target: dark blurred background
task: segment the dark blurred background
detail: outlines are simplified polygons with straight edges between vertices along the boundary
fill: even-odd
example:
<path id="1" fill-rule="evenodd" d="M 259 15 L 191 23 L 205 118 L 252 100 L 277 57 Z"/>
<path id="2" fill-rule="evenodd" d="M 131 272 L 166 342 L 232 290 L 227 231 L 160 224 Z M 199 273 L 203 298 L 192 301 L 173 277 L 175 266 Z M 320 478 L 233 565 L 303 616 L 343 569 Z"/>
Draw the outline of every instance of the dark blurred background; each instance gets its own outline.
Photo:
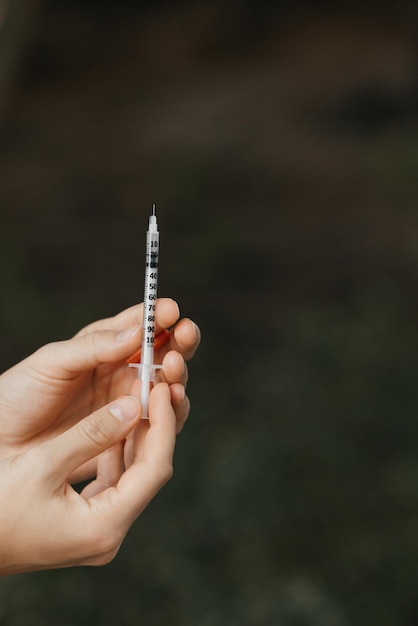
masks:
<path id="1" fill-rule="evenodd" d="M 144 2 L 84 0 L 4 0 L 0 4 L 0 280 L 1 367 L 5 369 L 45 342 L 70 336 L 89 321 L 113 314 L 143 298 L 144 235 L 152 201 L 157 203 L 161 237 L 160 294 L 177 298 L 184 313 L 202 326 L 203 344 L 190 369 L 191 417 L 177 444 L 174 478 L 135 524 L 114 563 L 100 569 L 83 568 L 9 577 L 0 580 L 0 624 L 4 626 L 143 625 L 200 626 L 405 626 L 418 623 L 417 368 L 418 186 L 418 9 L 415 2 L 268 2 L 264 0 Z"/>

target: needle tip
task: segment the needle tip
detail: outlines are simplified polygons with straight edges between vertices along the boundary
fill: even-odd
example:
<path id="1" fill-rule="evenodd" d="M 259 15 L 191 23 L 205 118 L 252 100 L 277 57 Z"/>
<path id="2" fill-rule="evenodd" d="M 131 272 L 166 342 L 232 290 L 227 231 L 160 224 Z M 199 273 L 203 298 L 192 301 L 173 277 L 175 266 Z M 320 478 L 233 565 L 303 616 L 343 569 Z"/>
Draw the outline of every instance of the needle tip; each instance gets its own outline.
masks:
<path id="1" fill-rule="evenodd" d="M 152 206 L 152 215 L 155 216 L 156 214 L 156 206 L 155 202 Z"/>

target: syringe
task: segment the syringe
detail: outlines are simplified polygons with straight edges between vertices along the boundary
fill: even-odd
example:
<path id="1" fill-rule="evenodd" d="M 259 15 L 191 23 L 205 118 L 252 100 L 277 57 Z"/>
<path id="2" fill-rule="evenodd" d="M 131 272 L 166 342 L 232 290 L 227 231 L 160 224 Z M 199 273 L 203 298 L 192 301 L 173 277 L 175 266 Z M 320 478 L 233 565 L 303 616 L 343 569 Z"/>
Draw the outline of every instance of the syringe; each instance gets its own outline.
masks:
<path id="1" fill-rule="evenodd" d="M 149 219 L 148 229 L 146 235 L 145 283 L 144 290 L 143 315 L 143 331 L 141 353 L 141 361 L 139 364 L 129 363 L 130 366 L 138 368 L 138 377 L 141 381 L 141 394 L 142 418 L 148 419 L 148 406 L 150 387 L 155 378 L 155 370 L 159 369 L 163 366 L 154 364 L 155 320 L 155 316 L 157 296 L 158 276 L 159 242 L 159 234 L 157 221 L 155 204 L 153 204 L 152 213 Z"/>

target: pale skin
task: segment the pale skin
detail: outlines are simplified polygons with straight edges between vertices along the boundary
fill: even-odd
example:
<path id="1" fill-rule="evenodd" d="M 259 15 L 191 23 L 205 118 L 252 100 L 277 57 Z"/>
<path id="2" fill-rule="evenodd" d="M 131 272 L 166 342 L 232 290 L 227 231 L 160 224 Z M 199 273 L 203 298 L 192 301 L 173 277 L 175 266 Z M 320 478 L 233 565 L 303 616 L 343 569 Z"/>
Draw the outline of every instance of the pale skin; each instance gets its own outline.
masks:
<path id="1" fill-rule="evenodd" d="M 126 359 L 139 347 L 141 340 L 142 305 L 134 306 L 114 317 L 98 321 L 85 328 L 70 340 L 48 344 L 0 376 L 0 575 L 78 565 L 102 565 L 113 559 L 131 525 L 172 474 L 176 436 L 188 417 L 190 405 L 186 394 L 187 372 L 185 361 L 192 357 L 200 342 L 200 331 L 190 319 L 179 319 L 178 306 L 172 299 L 159 299 L 156 311 L 156 331 L 173 326 L 169 342 L 156 353 L 155 360 L 164 366 L 150 395 L 148 420 L 141 420 L 140 386 L 135 369 L 127 368 Z M 80 493 L 73 488 L 73 483 L 92 478 Z"/>

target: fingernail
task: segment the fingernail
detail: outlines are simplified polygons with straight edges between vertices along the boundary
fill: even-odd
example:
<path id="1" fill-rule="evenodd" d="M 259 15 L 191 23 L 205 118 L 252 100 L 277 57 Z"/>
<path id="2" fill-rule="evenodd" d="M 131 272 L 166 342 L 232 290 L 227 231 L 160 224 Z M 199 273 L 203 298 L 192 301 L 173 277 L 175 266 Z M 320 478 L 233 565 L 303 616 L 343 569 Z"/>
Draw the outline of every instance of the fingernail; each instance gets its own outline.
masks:
<path id="1" fill-rule="evenodd" d="M 163 383 L 165 386 L 165 392 L 167 396 L 167 397 L 171 402 L 171 394 L 170 387 L 167 383 Z"/>
<path id="2" fill-rule="evenodd" d="M 140 405 L 138 400 L 133 396 L 126 396 L 117 400 L 109 406 L 109 412 L 117 419 L 121 422 L 129 422 L 136 418 L 138 414 L 140 409 Z"/>
<path id="3" fill-rule="evenodd" d="M 116 337 L 116 341 L 120 342 L 124 342 L 128 341 L 133 338 L 136 333 L 138 333 L 141 327 L 137 326 L 132 328 L 126 329 L 118 333 Z"/>
<path id="4" fill-rule="evenodd" d="M 169 385 L 168 384 L 164 382 L 160 382 L 156 387 L 158 387 L 160 391 L 160 393 L 165 393 L 168 398 L 171 398 L 171 394 Z"/>

